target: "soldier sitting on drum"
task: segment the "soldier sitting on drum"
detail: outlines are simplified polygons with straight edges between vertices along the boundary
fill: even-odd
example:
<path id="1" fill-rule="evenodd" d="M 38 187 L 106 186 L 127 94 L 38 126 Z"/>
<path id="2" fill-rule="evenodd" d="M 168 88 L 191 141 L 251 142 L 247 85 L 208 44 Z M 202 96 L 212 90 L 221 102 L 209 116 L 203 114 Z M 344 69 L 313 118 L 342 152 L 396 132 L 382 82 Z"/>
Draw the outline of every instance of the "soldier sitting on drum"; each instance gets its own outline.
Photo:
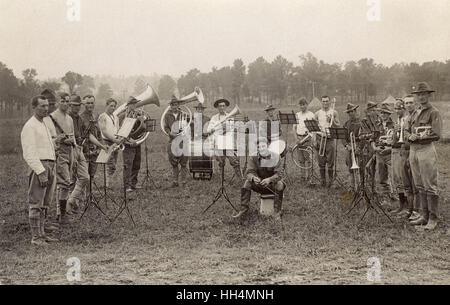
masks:
<path id="1" fill-rule="evenodd" d="M 286 186 L 283 180 L 283 168 L 280 156 L 275 155 L 275 153 L 269 150 L 267 140 L 264 136 L 258 139 L 258 155 L 250 157 L 248 168 L 246 172 L 246 179 L 244 184 L 241 189 L 241 200 L 240 209 L 233 217 L 237 218 L 242 216 L 249 209 L 249 205 L 252 190 L 261 194 L 275 194 L 274 205 L 277 219 L 281 217 L 283 193 Z"/>

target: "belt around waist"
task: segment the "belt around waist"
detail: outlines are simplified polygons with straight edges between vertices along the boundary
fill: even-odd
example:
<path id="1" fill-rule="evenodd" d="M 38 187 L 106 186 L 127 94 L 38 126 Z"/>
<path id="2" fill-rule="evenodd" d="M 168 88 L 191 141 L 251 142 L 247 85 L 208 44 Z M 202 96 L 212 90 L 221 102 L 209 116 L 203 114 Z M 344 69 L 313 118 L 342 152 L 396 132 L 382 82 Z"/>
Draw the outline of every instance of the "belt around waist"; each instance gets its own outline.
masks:
<path id="1" fill-rule="evenodd" d="M 44 162 L 49 162 L 54 163 L 55 161 L 56 160 L 44 159 L 39 161 Z"/>

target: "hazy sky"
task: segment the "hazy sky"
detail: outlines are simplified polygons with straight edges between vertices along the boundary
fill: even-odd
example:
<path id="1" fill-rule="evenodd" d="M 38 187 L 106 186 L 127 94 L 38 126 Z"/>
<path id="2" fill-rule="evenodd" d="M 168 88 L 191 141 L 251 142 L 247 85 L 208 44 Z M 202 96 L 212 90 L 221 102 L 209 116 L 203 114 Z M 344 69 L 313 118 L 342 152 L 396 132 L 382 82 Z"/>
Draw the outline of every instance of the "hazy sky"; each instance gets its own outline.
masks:
<path id="1" fill-rule="evenodd" d="M 242 58 L 246 65 L 261 55 L 269 61 L 280 54 L 297 64 L 299 55 L 311 52 L 318 58 L 330 63 L 372 57 L 377 62 L 389 65 L 395 62 L 419 62 L 450 59 L 450 0 L 381 0 L 381 21 L 369 22 L 366 13 L 370 8 L 365 0 L 81 0 L 81 21 L 71 23 L 67 17 L 67 0 L 0 0 L 0 61 L 8 65 L 18 76 L 23 69 L 35 67 L 41 78 L 62 76 L 66 71 L 71 70 L 84 74 L 106 74 L 121 75 L 158 73 L 178 76 L 195 66 L 205 73 L 215 66 L 220 67 L 231 64 L 235 58 Z"/>

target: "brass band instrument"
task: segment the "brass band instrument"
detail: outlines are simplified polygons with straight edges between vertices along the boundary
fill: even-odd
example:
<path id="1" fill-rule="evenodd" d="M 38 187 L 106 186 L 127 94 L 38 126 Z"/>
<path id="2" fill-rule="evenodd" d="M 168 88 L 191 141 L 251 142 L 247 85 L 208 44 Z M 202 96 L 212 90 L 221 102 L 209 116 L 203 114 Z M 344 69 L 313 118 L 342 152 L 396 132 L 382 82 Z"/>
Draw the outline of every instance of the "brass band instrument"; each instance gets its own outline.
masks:
<path id="1" fill-rule="evenodd" d="M 234 116 L 235 116 L 241 113 L 241 111 L 237 104 L 229 114 L 228 114 L 223 118 L 218 121 L 215 125 L 211 126 L 211 132 L 213 132 L 221 128 L 225 127 L 224 124 L 226 124 L 227 121 Z"/>
<path id="2" fill-rule="evenodd" d="M 146 129 L 146 121 L 150 119 L 150 114 L 141 107 L 149 104 L 153 104 L 159 107 L 160 106 L 159 97 L 153 89 L 148 83 L 144 92 L 134 97 L 130 95 L 130 98 L 128 102 L 121 105 L 114 111 L 114 115 L 118 117 L 124 116 L 126 118 L 132 118 L 136 120 L 128 138 L 121 138 L 120 143 L 113 143 L 113 151 L 117 149 L 123 150 L 125 144 L 129 138 L 135 141 L 135 145 L 139 145 L 145 141 L 150 133 Z M 133 106 L 129 106 L 133 103 L 136 104 Z"/>
<path id="3" fill-rule="evenodd" d="M 415 134 L 421 138 L 426 136 L 430 136 L 432 132 L 432 127 L 430 126 L 420 126 L 415 128 Z"/>
<path id="4" fill-rule="evenodd" d="M 178 107 L 180 111 L 180 116 L 178 120 L 178 131 L 177 135 L 181 135 L 185 134 L 192 121 L 193 116 L 191 111 L 185 104 L 192 102 L 198 102 L 202 104 L 204 103 L 205 99 L 202 91 L 199 87 L 195 87 L 193 92 L 190 94 L 185 96 L 178 100 Z M 164 111 L 161 117 L 160 125 L 162 132 L 168 136 L 170 135 L 165 131 L 164 126 L 165 117 L 170 108 L 170 104 Z"/>
<path id="5" fill-rule="evenodd" d="M 356 156 L 356 139 L 354 134 L 353 131 L 350 134 L 351 155 L 352 161 L 352 165 L 350 169 L 351 169 L 353 177 L 354 177 L 354 187 L 355 191 L 357 190 L 359 182 L 359 168 L 360 168 L 357 163 Z"/>
<path id="6" fill-rule="evenodd" d="M 332 125 L 334 120 L 335 104 L 335 99 L 334 97 L 331 108 L 332 112 L 329 124 L 329 126 L 325 128 L 324 132 L 322 134 L 319 147 L 319 156 L 325 156 L 327 140 L 327 129 L 331 128 Z"/>
<path id="7" fill-rule="evenodd" d="M 400 122 L 398 122 L 400 126 L 400 133 L 398 143 L 400 144 L 404 144 L 404 119 L 402 116 L 401 120 L 399 117 L 398 121 Z"/>

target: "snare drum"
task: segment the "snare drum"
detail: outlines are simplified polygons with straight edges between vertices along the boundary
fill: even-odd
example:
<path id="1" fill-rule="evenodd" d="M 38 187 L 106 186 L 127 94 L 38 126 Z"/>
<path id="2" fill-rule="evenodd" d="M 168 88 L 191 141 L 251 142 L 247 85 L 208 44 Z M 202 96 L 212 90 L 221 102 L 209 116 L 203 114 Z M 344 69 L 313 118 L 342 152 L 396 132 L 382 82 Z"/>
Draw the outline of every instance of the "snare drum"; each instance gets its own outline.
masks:
<path id="1" fill-rule="evenodd" d="M 268 148 L 269 150 L 279 155 L 280 155 L 281 158 L 284 158 L 286 154 L 287 151 L 286 146 L 286 142 L 282 140 L 277 140 L 271 142 Z"/>

